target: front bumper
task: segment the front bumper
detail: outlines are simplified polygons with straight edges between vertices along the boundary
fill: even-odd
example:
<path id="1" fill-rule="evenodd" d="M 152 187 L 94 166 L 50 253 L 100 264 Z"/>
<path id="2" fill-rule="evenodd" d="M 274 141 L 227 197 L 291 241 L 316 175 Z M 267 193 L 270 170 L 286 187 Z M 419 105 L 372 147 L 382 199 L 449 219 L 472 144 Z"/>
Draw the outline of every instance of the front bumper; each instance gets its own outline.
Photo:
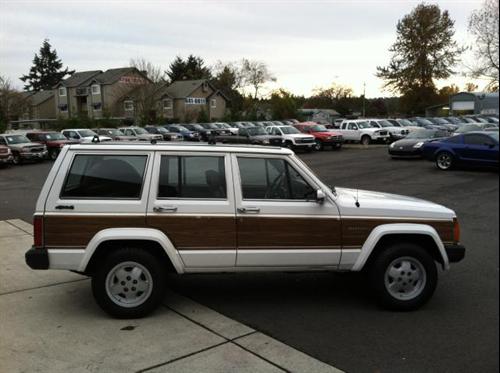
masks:
<path id="1" fill-rule="evenodd" d="M 28 250 L 25 254 L 25 259 L 26 263 L 30 268 L 35 269 L 49 269 L 49 261 L 48 250 L 44 248 L 36 248 L 32 247 L 32 248 Z"/>
<path id="2" fill-rule="evenodd" d="M 422 157 L 422 152 L 421 148 L 417 148 L 417 149 L 413 148 L 409 149 L 405 148 L 404 149 L 394 148 L 389 148 L 388 152 L 391 156 L 408 157 Z"/>
<path id="3" fill-rule="evenodd" d="M 0 164 L 7 164 L 12 163 L 12 159 L 13 159 L 12 155 L 9 154 L 8 156 L 4 156 L 0 157 Z"/>
<path id="4" fill-rule="evenodd" d="M 465 255 L 465 248 L 463 245 L 459 244 L 448 244 L 444 246 L 449 262 L 452 263 L 458 262 L 464 259 Z"/>
<path id="5" fill-rule="evenodd" d="M 19 153 L 20 157 L 23 159 L 29 160 L 38 159 L 43 159 L 47 157 L 48 153 L 47 151 L 42 151 L 44 152 L 29 152 Z"/>

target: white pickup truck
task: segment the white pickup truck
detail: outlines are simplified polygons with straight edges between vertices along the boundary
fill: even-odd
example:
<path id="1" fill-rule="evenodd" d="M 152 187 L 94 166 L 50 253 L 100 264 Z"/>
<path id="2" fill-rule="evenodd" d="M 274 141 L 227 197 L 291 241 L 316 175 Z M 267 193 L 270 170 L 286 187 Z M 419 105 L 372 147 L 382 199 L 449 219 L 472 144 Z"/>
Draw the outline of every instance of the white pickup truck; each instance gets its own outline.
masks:
<path id="1" fill-rule="evenodd" d="M 364 145 L 367 145 L 373 142 L 386 142 L 389 140 L 390 136 L 389 132 L 385 129 L 381 129 L 372 127 L 366 120 L 345 120 L 340 124 L 340 129 L 335 131 L 342 134 L 345 141 L 350 141 L 359 142 Z"/>

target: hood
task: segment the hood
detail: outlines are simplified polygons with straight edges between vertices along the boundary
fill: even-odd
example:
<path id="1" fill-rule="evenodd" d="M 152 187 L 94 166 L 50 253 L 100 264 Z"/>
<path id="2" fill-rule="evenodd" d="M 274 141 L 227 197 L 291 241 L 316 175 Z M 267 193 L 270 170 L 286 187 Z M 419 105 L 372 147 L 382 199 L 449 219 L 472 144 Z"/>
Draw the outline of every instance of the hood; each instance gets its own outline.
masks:
<path id="1" fill-rule="evenodd" d="M 417 139 L 413 138 L 415 139 L 405 139 L 399 140 L 391 144 L 391 145 L 394 144 L 394 147 L 407 147 L 412 146 L 420 142 L 424 142 L 423 143 L 430 141 L 432 139 Z"/>
<path id="2" fill-rule="evenodd" d="M 454 211 L 443 206 L 435 203 L 413 197 L 379 192 L 342 188 L 336 188 L 338 196 L 337 200 L 342 215 L 351 216 L 382 217 L 426 218 L 427 219 L 453 219 L 456 215 Z M 355 206 L 356 198 L 359 202 L 360 206 L 359 208 Z"/>
<path id="3" fill-rule="evenodd" d="M 40 143 L 31 142 L 27 142 L 25 143 L 13 144 L 9 144 L 8 147 L 16 149 L 29 148 L 36 148 L 45 147 L 45 145 Z"/>

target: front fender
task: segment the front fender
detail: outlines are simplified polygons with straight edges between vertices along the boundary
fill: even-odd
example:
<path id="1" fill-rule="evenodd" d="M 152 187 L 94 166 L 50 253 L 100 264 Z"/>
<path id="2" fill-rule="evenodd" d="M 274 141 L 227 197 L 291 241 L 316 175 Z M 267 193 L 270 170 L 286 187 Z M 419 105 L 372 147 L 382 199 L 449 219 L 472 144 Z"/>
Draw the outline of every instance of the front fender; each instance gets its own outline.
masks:
<path id="1" fill-rule="evenodd" d="M 443 261 L 443 268 L 448 271 L 449 267 L 449 261 L 443 244 L 438 234 L 434 228 L 428 225 L 423 224 L 405 223 L 396 223 L 392 224 L 386 224 L 380 225 L 373 229 L 363 245 L 360 253 L 351 271 L 360 271 L 363 267 L 381 238 L 387 235 L 396 234 L 400 235 L 402 234 L 423 235 L 430 236 L 435 242 Z"/>
<path id="2" fill-rule="evenodd" d="M 179 274 L 184 272 L 184 266 L 179 254 L 170 240 L 164 233 L 158 230 L 149 228 L 110 228 L 99 231 L 91 240 L 87 246 L 77 271 L 84 272 L 89 262 L 99 245 L 107 241 L 120 240 L 137 240 L 154 241 L 161 245 L 161 246 L 171 261 L 174 267 Z"/>

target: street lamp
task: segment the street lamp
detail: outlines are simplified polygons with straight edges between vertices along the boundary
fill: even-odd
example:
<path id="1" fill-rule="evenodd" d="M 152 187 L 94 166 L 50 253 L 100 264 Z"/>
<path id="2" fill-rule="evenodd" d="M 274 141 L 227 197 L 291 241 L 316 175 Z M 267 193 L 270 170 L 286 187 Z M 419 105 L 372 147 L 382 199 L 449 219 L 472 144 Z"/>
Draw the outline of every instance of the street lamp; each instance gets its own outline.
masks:
<path id="1" fill-rule="evenodd" d="M 362 115 L 364 119 L 366 113 L 365 112 L 365 102 L 366 88 L 366 84 L 367 83 L 363 82 L 363 98 Z"/>

